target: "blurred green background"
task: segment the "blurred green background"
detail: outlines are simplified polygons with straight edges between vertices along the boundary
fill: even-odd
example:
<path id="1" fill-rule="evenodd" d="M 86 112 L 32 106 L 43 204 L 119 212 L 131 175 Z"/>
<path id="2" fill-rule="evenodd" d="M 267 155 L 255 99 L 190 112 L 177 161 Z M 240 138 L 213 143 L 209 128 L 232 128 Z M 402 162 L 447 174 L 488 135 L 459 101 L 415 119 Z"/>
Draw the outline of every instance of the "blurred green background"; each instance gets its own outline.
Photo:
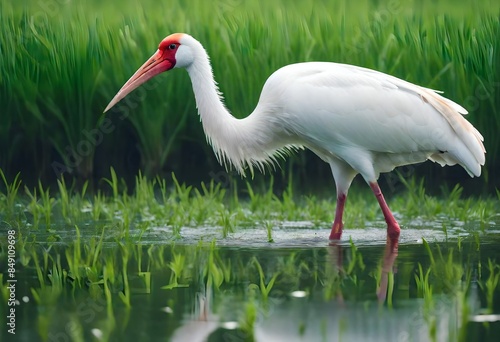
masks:
<path id="1" fill-rule="evenodd" d="M 463 105 L 470 113 L 467 117 L 485 137 L 487 160 L 481 180 L 470 180 L 460 167 L 442 168 L 431 163 L 403 169 L 403 173 L 428 177 L 436 181 L 461 182 L 469 189 L 486 192 L 499 186 L 500 108 L 500 1 L 473 0 L 457 2 L 432 0 L 412 1 L 283 1 L 258 0 L 250 1 L 155 0 L 111 2 L 100 1 L 52 0 L 15 1 L 3 0 L 0 5 L 0 166 L 10 179 L 20 171 L 25 183 L 41 181 L 51 183 L 61 176 L 83 180 L 97 180 L 109 175 L 110 166 L 122 177 L 133 179 L 139 170 L 148 176 L 176 174 L 180 182 L 197 182 L 225 176 L 203 134 L 187 73 L 179 70 L 160 76 L 135 92 L 103 117 L 102 111 L 121 86 L 156 49 L 161 39 L 173 32 L 188 32 L 204 45 L 211 57 L 216 78 L 225 97 L 227 106 L 236 117 L 244 117 L 253 111 L 265 81 L 273 71 L 287 64 L 303 61 L 329 61 L 353 64 L 379 70 L 423 86 L 444 91 L 445 96 Z M 291 177 L 307 189 L 328 180 L 333 187 L 329 166 L 306 150 L 281 163 L 276 183 L 284 183 Z M 267 176 L 256 176 L 264 182 Z"/>

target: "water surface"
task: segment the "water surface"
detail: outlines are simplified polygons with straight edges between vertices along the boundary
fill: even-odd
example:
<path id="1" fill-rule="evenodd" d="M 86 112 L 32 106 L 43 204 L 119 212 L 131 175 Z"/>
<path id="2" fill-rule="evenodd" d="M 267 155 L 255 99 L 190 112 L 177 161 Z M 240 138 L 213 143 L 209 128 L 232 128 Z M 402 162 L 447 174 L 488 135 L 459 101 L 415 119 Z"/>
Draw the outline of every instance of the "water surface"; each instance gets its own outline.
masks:
<path id="1" fill-rule="evenodd" d="M 468 341 L 472 340 L 495 341 L 500 331 L 500 272 L 498 247 L 500 239 L 498 234 L 474 233 L 459 227 L 444 232 L 438 229 L 404 229 L 398 241 L 386 241 L 384 229 L 374 228 L 346 230 L 341 242 L 333 245 L 326 240 L 327 231 L 291 225 L 271 231 L 274 242 L 268 242 L 266 229 L 242 229 L 221 239 L 219 228 L 183 228 L 180 237 L 173 238 L 168 228 L 151 229 L 131 241 L 117 241 L 105 237 L 101 247 L 96 247 L 98 236 L 92 228 L 83 229 L 80 243 L 74 243 L 74 232 L 60 233 L 57 242 L 27 243 L 18 256 L 16 297 L 18 301 L 16 336 L 8 334 L 4 324 L 1 329 L 4 341 L 151 341 Z M 43 232 L 34 240 L 47 241 Z M 79 259 L 79 266 L 69 266 Z"/>

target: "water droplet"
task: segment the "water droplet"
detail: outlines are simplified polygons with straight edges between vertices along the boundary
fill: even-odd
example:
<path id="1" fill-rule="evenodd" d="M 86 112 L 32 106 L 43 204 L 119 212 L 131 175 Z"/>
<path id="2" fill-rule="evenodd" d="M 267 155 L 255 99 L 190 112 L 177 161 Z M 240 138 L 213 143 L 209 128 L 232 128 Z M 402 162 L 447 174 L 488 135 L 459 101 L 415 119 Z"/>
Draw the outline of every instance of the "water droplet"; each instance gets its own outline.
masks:
<path id="1" fill-rule="evenodd" d="M 289 294 L 293 297 L 299 298 L 303 298 L 307 296 L 307 293 L 305 291 L 301 291 L 297 290 L 299 291 L 294 291 Z"/>
<path id="2" fill-rule="evenodd" d="M 97 339 L 101 340 L 103 336 L 103 332 L 99 329 L 96 328 L 92 329 L 91 328 L 91 332 Z"/>
<path id="3" fill-rule="evenodd" d="M 167 306 L 168 307 L 161 308 L 161 311 L 163 311 L 167 313 L 172 314 L 173 312 L 172 308 L 171 308 Z"/>
<path id="4" fill-rule="evenodd" d="M 228 321 L 230 322 L 225 322 L 221 324 L 222 327 L 229 330 L 233 330 L 237 328 L 238 326 L 238 322 L 232 321 Z"/>

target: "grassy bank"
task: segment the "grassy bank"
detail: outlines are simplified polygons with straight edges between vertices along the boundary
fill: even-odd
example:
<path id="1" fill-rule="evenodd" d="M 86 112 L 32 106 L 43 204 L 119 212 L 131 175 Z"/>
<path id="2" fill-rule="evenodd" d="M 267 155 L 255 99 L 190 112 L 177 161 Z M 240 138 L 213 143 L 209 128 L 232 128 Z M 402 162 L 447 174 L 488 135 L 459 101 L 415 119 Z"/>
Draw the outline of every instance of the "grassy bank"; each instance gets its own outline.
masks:
<path id="1" fill-rule="evenodd" d="M 88 224 L 96 225 L 97 235 L 104 231 L 111 232 L 115 238 L 139 237 L 145 232 L 158 227 L 166 228 L 164 239 L 171 240 L 182 238 L 182 229 L 209 227 L 221 237 L 249 228 L 264 228 L 268 233 L 261 238 L 271 241 L 273 229 L 286 227 L 290 224 L 319 229 L 318 233 L 327 237 L 334 213 L 335 197 L 330 197 L 295 195 L 291 185 L 281 193 L 275 194 L 271 188 L 265 191 L 253 190 L 249 183 L 242 184 L 232 180 L 227 183 L 216 182 L 204 183 L 193 187 L 180 183 L 173 175 L 167 179 L 160 178 L 150 179 L 140 174 L 136 176 L 133 190 L 127 187 L 124 180 L 119 178 L 112 168 L 109 178 L 102 179 L 98 188 L 88 192 L 87 182 L 81 187 L 58 180 L 57 188 L 49 188 L 40 183 L 34 189 L 24 185 L 19 177 L 9 181 L 0 171 L 4 184 L 0 188 L 0 219 L 5 226 L 23 231 L 41 231 L 53 234 L 53 238 L 74 229 L 75 225 Z M 462 226 L 466 229 L 486 231 L 498 224 L 500 191 L 495 197 L 475 198 L 462 196 L 462 189 L 459 185 L 452 189 L 442 188 L 440 197 L 426 195 L 424 181 L 418 182 L 414 178 L 400 180 L 407 190 L 396 193 L 386 190 L 389 204 L 396 214 L 402 227 L 446 229 L 450 226 Z M 351 192 L 344 218 L 345 228 L 385 227 L 385 222 L 378 204 L 369 189 L 355 187 Z"/>
<path id="2" fill-rule="evenodd" d="M 350 63 L 380 70 L 431 88 L 444 90 L 446 96 L 464 105 L 470 112 L 469 118 L 484 135 L 487 151 L 487 174 L 498 174 L 497 155 L 499 151 L 500 100 L 499 4 L 490 1 L 450 2 L 385 2 L 365 1 L 356 3 L 320 1 L 308 2 L 253 1 L 246 3 L 231 0 L 209 3 L 197 0 L 159 2 L 155 1 L 125 2 L 119 9 L 103 2 L 1 2 L 0 7 L 0 47 L 2 58 L 0 65 L 0 97 L 2 124 L 0 128 L 0 167 L 11 177 L 21 170 L 26 180 L 43 179 L 53 182 L 60 173 L 74 175 L 82 179 L 105 177 L 111 165 L 121 174 L 137 174 L 138 168 L 148 175 L 176 173 L 187 179 L 208 180 L 210 176 L 199 170 L 219 170 L 210 148 L 206 144 L 196 111 L 186 72 L 172 72 L 170 76 L 159 78 L 132 95 L 105 118 L 101 116 L 102 110 L 123 83 L 154 51 L 160 39 L 172 32 L 186 31 L 201 41 L 211 55 L 215 73 L 230 109 L 236 117 L 246 116 L 254 108 L 264 81 L 277 68 L 293 62 L 318 60 Z M 303 173 L 297 172 L 296 179 L 300 181 L 307 174 L 319 170 L 318 179 L 331 177 L 328 169 L 319 166 L 322 162 L 310 153 L 293 158 L 291 169 L 306 169 Z M 418 171 L 437 174 L 444 178 L 455 173 L 432 165 Z"/>

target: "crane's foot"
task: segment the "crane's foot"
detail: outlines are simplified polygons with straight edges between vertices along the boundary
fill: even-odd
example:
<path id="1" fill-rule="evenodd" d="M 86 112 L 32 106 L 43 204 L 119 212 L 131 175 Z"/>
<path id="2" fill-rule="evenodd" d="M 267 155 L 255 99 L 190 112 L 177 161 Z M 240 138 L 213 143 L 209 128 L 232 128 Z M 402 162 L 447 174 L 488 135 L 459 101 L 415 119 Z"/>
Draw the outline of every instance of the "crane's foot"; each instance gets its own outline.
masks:
<path id="1" fill-rule="evenodd" d="M 340 240 L 341 238 L 343 227 L 343 223 L 336 220 L 335 220 L 333 224 L 331 232 L 329 238 L 329 240 L 333 241 Z"/>
<path id="2" fill-rule="evenodd" d="M 398 223 L 394 220 L 393 222 L 388 222 L 387 231 L 387 238 L 391 240 L 392 241 L 397 241 L 399 238 L 401 229 L 400 228 Z"/>

